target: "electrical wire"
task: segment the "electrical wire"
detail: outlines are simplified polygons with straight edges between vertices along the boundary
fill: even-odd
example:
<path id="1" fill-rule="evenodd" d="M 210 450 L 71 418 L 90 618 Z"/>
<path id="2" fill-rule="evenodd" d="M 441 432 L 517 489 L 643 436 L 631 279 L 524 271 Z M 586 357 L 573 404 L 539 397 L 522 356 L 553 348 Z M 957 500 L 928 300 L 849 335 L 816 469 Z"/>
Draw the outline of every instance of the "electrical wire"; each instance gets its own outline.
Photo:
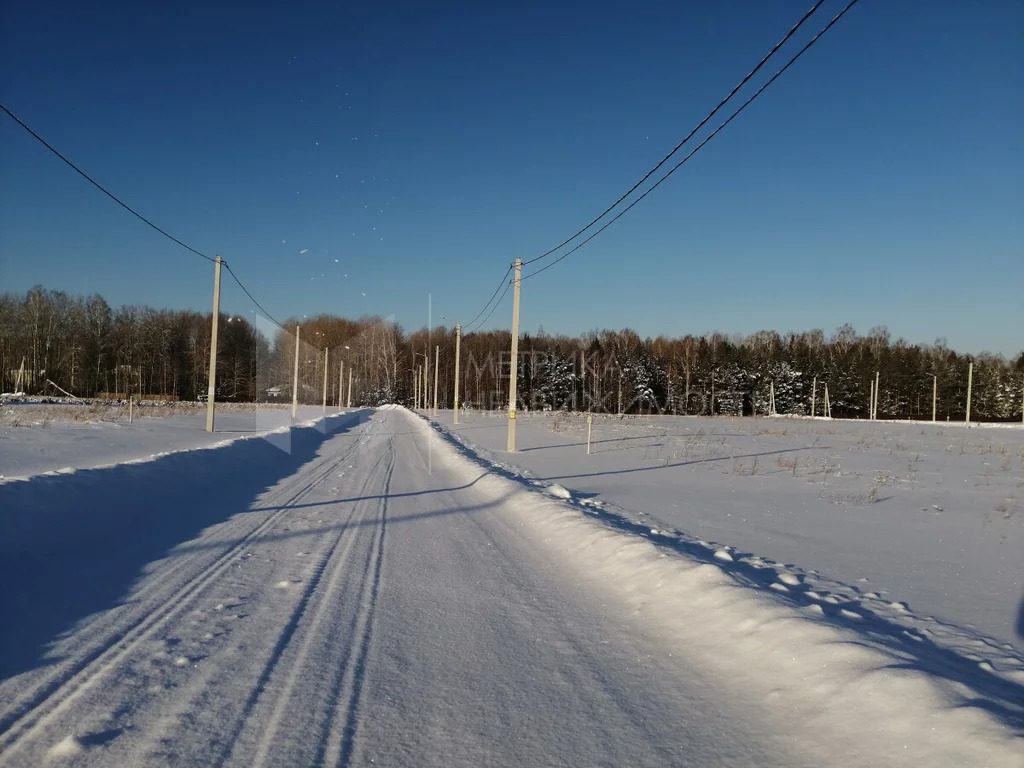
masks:
<path id="1" fill-rule="evenodd" d="M 613 224 L 665 181 L 744 110 L 828 31 L 832 26 L 860 0 L 851 0 L 832 20 L 813 37 L 780 69 L 709 135 L 641 195 L 596 231 L 575 246 L 544 266 L 520 279 L 525 280 L 536 276 L 553 266 L 581 248 Z"/>
<path id="2" fill-rule="evenodd" d="M 629 189 L 595 218 L 571 236 L 546 252 L 523 262 L 525 266 L 547 257 L 559 250 L 595 225 L 644 183 L 670 159 L 741 89 L 798 30 L 822 4 L 826 0 L 818 0 L 748 74 L 742 78 L 724 98 L 662 159 Z"/>
<path id="3" fill-rule="evenodd" d="M 501 294 L 497 301 L 488 313 L 477 326 L 477 327 L 470 330 L 476 330 L 483 326 L 489 319 L 494 312 L 501 304 L 510 287 L 514 284 L 514 280 L 510 280 L 505 285 L 505 289 Z"/>
<path id="4" fill-rule="evenodd" d="M 510 265 L 502 277 L 497 287 L 486 304 L 484 306 L 470 322 L 466 324 L 467 332 L 477 319 L 481 317 L 491 304 L 505 283 L 505 279 L 513 269 L 513 265 Z"/>
<path id="5" fill-rule="evenodd" d="M 100 184 L 44 139 L 4 105 L 0 102 L 0 109 L 16 122 L 44 146 L 94 186 L 123 208 L 149 226 L 170 240 L 194 254 L 212 263 L 215 259 L 199 251 L 176 238 L 133 209 Z"/>
<path id="6" fill-rule="evenodd" d="M 255 298 L 238 277 L 227 262 L 222 261 L 222 265 L 226 268 L 228 272 L 245 294 L 268 320 L 287 333 L 293 333 L 294 331 L 289 329 L 273 317 Z"/>
<path id="7" fill-rule="evenodd" d="M 190 246 L 167 232 L 139 213 L 104 187 L 48 142 L 4 105 L 0 103 L 0 109 L 16 122 L 39 142 L 94 186 L 127 211 L 164 236 L 178 245 L 212 263 L 216 260 Z M 228 272 L 245 294 L 266 318 L 286 333 L 293 334 L 294 330 L 288 329 L 268 312 L 241 281 L 228 262 L 222 259 L 221 264 Z"/>

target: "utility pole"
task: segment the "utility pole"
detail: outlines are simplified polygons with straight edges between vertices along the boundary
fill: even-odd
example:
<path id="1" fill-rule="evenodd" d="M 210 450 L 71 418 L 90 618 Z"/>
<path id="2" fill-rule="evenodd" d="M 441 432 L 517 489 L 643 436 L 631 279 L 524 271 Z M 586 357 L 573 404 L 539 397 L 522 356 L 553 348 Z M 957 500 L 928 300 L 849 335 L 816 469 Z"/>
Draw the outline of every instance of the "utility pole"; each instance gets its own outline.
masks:
<path id="1" fill-rule="evenodd" d="M 420 377 L 419 366 L 417 365 L 414 370 L 414 392 L 413 409 L 418 411 L 419 405 L 419 397 Z"/>
<path id="2" fill-rule="evenodd" d="M 969 362 L 969 366 L 967 395 L 966 416 L 965 422 L 969 424 L 971 419 L 971 402 L 972 394 L 973 372 L 973 362 Z"/>
<path id="3" fill-rule="evenodd" d="M 816 397 L 816 389 L 817 379 L 816 375 L 813 379 L 812 391 L 811 414 L 812 419 L 815 415 Z"/>
<path id="4" fill-rule="evenodd" d="M 424 371 L 423 376 L 424 390 L 424 397 L 422 407 L 425 411 L 429 405 L 429 360 L 428 347 L 425 345 L 423 356 L 424 356 Z"/>
<path id="5" fill-rule="evenodd" d="M 211 340 L 209 370 L 206 429 L 209 433 L 214 431 L 215 409 L 216 372 L 220 294 L 221 268 L 222 260 L 218 255 L 215 260 L 215 277 L 213 299 L 213 311 L 211 329 Z"/>
<path id="6" fill-rule="evenodd" d="M 454 399 L 453 404 L 453 424 L 459 424 L 459 394 L 460 372 L 460 353 L 461 331 L 461 325 L 457 323 L 455 327 L 456 336 L 455 351 Z"/>
<path id="7" fill-rule="evenodd" d="M 438 387 L 439 365 L 439 345 L 435 345 L 435 364 L 433 390 L 433 417 L 437 419 L 438 403 Z"/>
<path id="8" fill-rule="evenodd" d="M 932 418 L 932 422 L 936 422 L 937 410 L 937 375 L 933 375 L 933 389 Z"/>
<path id="9" fill-rule="evenodd" d="M 296 327 L 296 341 L 293 380 L 293 392 L 292 415 L 293 422 L 297 417 L 297 404 L 298 382 L 300 344 L 301 328 L 298 324 Z"/>
<path id="10" fill-rule="evenodd" d="M 581 365 L 581 388 L 580 386 L 581 394 L 581 408 L 585 406 L 587 398 L 586 385 L 586 362 L 585 351 L 581 351 L 580 355 Z"/>
<path id="11" fill-rule="evenodd" d="M 352 384 L 353 372 L 351 364 L 349 367 L 348 384 L 346 403 L 346 408 L 351 408 L 351 404 Z"/>
<path id="12" fill-rule="evenodd" d="M 340 361 L 338 386 L 337 403 L 339 410 L 343 407 L 343 402 L 342 398 L 344 378 L 344 360 Z"/>
<path id="13" fill-rule="evenodd" d="M 328 378 L 328 364 L 329 350 L 325 348 L 325 362 L 323 384 L 323 400 L 322 409 L 324 414 L 326 414 Z"/>
<path id="14" fill-rule="evenodd" d="M 878 408 L 880 396 L 880 378 L 879 380 L 880 373 L 876 371 L 874 393 L 874 404 L 873 419 L 877 420 L 878 416 Z"/>
<path id="15" fill-rule="evenodd" d="M 511 337 L 511 355 L 509 381 L 509 400 L 507 446 L 508 452 L 514 452 L 516 448 L 516 413 L 518 362 L 518 344 L 520 307 L 521 259 L 517 258 L 515 262 L 513 304 L 513 313 Z"/>

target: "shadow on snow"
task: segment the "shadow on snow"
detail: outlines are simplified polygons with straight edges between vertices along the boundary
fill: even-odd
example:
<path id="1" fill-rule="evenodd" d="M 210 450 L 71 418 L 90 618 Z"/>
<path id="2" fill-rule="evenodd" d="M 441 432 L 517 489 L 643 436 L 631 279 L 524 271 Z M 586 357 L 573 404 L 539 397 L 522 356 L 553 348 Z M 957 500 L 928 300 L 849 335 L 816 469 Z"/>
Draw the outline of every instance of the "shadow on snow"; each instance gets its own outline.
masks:
<path id="1" fill-rule="evenodd" d="M 46 475 L 0 485 L 0 608 L 5 626 L 0 635 L 0 681 L 45 664 L 49 645 L 88 616 L 120 605 L 149 563 L 167 556 L 179 545 L 196 538 L 203 530 L 249 510 L 255 498 L 314 459 L 325 440 L 347 432 L 371 415 L 363 410 L 326 418 L 318 427 L 296 427 L 290 431 L 290 452 L 285 452 L 263 439 L 245 439 L 224 447 L 174 453 L 145 462 L 84 470 L 65 475 Z"/>
<path id="2" fill-rule="evenodd" d="M 715 557 L 716 548 L 678 531 L 653 533 L 648 523 L 631 520 L 625 512 L 599 508 L 588 504 L 581 494 L 572 491 L 573 499 L 567 502 L 587 517 L 598 520 L 611 528 L 649 540 L 657 546 L 677 552 L 695 561 L 714 565 L 742 585 L 762 590 L 768 598 L 798 607 L 819 606 L 824 615 L 816 620 L 860 634 L 866 647 L 883 649 L 893 660 L 888 668 L 918 670 L 930 676 L 964 686 L 957 706 L 982 708 L 1013 728 L 1024 728 L 1024 685 L 992 674 L 980 668 L 978 660 L 956 650 L 939 645 L 926 635 L 870 610 L 863 602 L 854 599 L 834 604 L 824 603 L 804 594 L 811 589 L 802 584 L 798 587 L 789 587 L 789 593 L 780 593 L 771 588 L 783 566 L 773 567 L 770 561 L 761 558 L 761 562 L 769 567 L 759 567 L 743 560 L 751 553 L 733 552 L 734 562 L 725 562 Z M 649 467 L 576 475 L 555 476 L 534 480 L 489 460 L 442 425 L 434 422 L 440 436 L 462 455 L 485 470 L 497 474 L 535 491 L 547 481 L 606 474 L 621 474 L 718 460 L 722 457 Z M 731 458 L 750 458 L 802 449 L 777 450 Z M 1024 637 L 1024 601 L 1015 628 Z M 861 614 L 862 619 L 848 618 L 841 613 L 845 609 Z M 986 644 L 995 645 L 996 641 L 985 638 Z"/>

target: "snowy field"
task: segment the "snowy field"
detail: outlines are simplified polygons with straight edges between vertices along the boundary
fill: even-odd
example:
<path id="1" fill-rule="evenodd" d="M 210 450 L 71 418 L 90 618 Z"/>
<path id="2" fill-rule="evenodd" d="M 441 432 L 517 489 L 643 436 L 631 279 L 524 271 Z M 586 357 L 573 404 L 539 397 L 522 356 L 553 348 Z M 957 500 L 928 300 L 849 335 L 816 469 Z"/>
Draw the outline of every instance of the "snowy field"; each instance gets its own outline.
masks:
<path id="1" fill-rule="evenodd" d="M 591 455 L 587 456 L 585 415 L 519 414 L 516 456 L 507 455 L 505 416 L 478 412 L 461 414 L 459 427 L 452 427 L 451 412 L 441 412 L 438 421 L 489 458 L 515 466 L 531 479 L 563 486 L 601 506 L 660 529 L 674 530 L 809 572 L 889 602 L 906 603 L 917 615 L 934 617 L 936 633 L 946 621 L 1024 651 L 1024 427 L 1009 424 L 999 428 L 834 420 L 595 416 L 593 424 Z"/>
<path id="2" fill-rule="evenodd" d="M 212 446 L 225 441 L 288 429 L 292 422 L 290 407 L 273 406 L 247 407 L 218 405 L 214 433 L 205 432 L 206 407 L 181 403 L 170 407 L 139 406 L 135 409 L 133 422 L 129 424 L 127 407 L 106 406 L 101 408 L 26 403 L 0 407 L 0 482 L 47 472 L 88 468 L 151 457 L 169 452 Z M 304 406 L 299 409 L 298 421 L 308 421 L 322 415 L 321 407 Z M 174 415 L 152 416 L 153 412 Z"/>
<path id="3" fill-rule="evenodd" d="M 519 423 L 520 453 L 504 454 L 504 422 L 472 413 L 453 435 L 400 407 L 339 413 L 270 431 L 262 413 L 238 414 L 236 432 L 210 436 L 173 418 L 100 426 L 85 460 L 59 446 L 84 427 L 76 423 L 1 428 L 0 472 L 13 479 L 0 486 L 0 765 L 322 765 L 473 766 L 487 765 L 982 766 L 1024 768 L 1024 658 L 1012 616 L 999 625 L 991 593 L 1018 592 L 1005 602 L 1015 613 L 1020 596 L 1020 510 L 992 501 L 1021 483 L 1021 438 L 1013 432 L 808 422 L 674 419 L 610 420 L 595 423 L 594 455 L 585 454 L 583 424 L 562 416 L 528 416 Z M 905 595 L 944 575 L 945 538 L 998 566 L 961 565 L 940 589 Z M 984 573 L 990 583 L 970 593 L 987 607 L 975 610 L 959 595 Z M 6 463 L 30 445 L 35 456 L 16 470 Z"/>

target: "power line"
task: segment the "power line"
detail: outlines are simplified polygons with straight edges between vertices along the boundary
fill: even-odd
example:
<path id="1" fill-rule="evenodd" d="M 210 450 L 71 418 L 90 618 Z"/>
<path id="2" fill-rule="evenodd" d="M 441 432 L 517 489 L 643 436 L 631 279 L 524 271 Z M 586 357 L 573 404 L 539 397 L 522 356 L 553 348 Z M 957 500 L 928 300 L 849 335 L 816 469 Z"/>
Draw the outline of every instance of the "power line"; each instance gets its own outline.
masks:
<path id="1" fill-rule="evenodd" d="M 514 281 L 511 280 L 505 283 L 505 288 L 501 295 L 490 311 L 477 326 L 476 328 L 470 329 L 471 332 L 477 330 L 485 324 L 494 312 L 501 304 L 510 287 L 511 287 Z"/>
<path id="2" fill-rule="evenodd" d="M 0 108 L 39 142 L 84 178 L 119 205 L 153 229 L 187 250 L 214 264 L 215 259 L 204 254 L 171 235 L 132 208 L 100 184 L 48 142 L 4 105 L 0 103 Z M 245 294 L 265 317 L 286 333 L 293 333 L 266 310 L 241 281 L 228 262 L 222 259 L 221 263 Z"/>
<path id="3" fill-rule="evenodd" d="M 497 287 L 486 304 L 484 306 L 470 322 L 466 324 L 467 331 L 488 308 L 494 300 L 495 297 L 501 289 L 503 284 L 505 284 L 505 279 L 514 267 L 510 265 L 499 282 Z"/>
<path id="4" fill-rule="evenodd" d="M 525 266 L 547 257 L 557 251 L 588 230 L 609 213 L 645 182 L 686 144 L 769 60 L 798 30 L 822 4 L 826 0 L 818 0 L 787 33 L 733 89 L 663 158 L 628 190 L 590 222 L 571 236 L 546 252 L 523 262 Z"/>
<path id="5" fill-rule="evenodd" d="M 147 225 L 175 243 L 196 255 L 201 257 L 212 263 L 214 259 L 190 246 L 170 234 L 133 209 L 96 181 L 43 138 L 4 105 L 0 102 L 0 108 L 39 142 L 89 182 L 115 202 Z"/>
<path id="6" fill-rule="evenodd" d="M 848 4 L 820 31 L 803 46 L 794 56 L 709 135 L 640 196 L 595 232 L 551 262 L 531 273 L 522 277 L 523 281 L 539 274 L 553 266 L 581 248 L 613 224 L 665 181 L 744 110 L 811 47 L 844 15 L 860 0 L 851 0 Z"/>
<path id="7" fill-rule="evenodd" d="M 261 312 L 264 316 L 286 333 L 292 332 L 276 319 L 259 303 L 234 272 L 227 262 L 222 261 L 222 265 L 226 268 L 228 272 L 245 294 Z"/>

